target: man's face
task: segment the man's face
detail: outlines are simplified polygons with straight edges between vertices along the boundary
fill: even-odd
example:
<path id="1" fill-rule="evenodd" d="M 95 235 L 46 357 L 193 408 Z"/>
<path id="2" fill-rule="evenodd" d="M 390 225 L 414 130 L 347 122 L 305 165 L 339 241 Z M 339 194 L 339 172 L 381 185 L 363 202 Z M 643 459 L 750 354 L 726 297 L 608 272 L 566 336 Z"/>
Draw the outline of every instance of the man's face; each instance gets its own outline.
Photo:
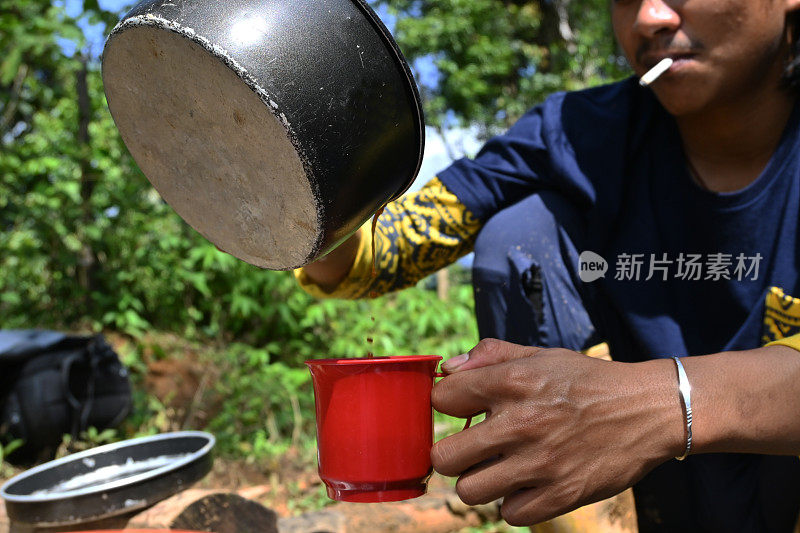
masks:
<path id="1" fill-rule="evenodd" d="M 788 50 L 784 29 L 787 12 L 800 7 L 800 0 L 612 0 L 612 18 L 615 34 L 625 54 L 639 77 L 666 56 L 676 60 L 669 71 L 658 79 L 652 87 L 664 107 L 674 115 L 679 116 L 700 112 L 716 105 L 727 105 L 755 95 L 769 83 L 777 87 Z"/>

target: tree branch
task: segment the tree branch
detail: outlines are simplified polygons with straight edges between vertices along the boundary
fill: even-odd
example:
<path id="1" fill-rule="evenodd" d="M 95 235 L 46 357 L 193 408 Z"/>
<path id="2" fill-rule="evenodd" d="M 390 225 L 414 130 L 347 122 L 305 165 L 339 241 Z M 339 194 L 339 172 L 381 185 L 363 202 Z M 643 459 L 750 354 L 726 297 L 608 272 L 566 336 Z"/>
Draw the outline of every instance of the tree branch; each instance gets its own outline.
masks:
<path id="1" fill-rule="evenodd" d="M 0 118 L 0 129 L 1 135 L 4 135 L 12 125 L 12 123 L 20 97 L 21 89 L 28 72 L 28 66 L 22 62 L 18 69 L 12 84 L 9 100 L 5 108 L 2 118 Z"/>
<path id="2" fill-rule="evenodd" d="M 93 271 L 96 261 L 94 253 L 83 230 L 87 226 L 92 223 L 93 218 L 91 206 L 91 198 L 97 181 L 91 168 L 91 151 L 88 128 L 92 116 L 91 103 L 88 88 L 88 58 L 81 56 L 81 68 L 77 74 L 76 86 L 78 101 L 78 123 L 77 140 L 79 148 L 80 158 L 79 164 L 81 173 L 80 182 L 80 191 L 82 203 L 82 217 L 79 223 L 83 226 L 76 233 L 81 236 L 82 246 L 78 260 L 78 281 L 85 292 L 84 297 L 85 313 L 90 316 L 91 312 L 90 305 L 91 293 L 94 287 Z"/>

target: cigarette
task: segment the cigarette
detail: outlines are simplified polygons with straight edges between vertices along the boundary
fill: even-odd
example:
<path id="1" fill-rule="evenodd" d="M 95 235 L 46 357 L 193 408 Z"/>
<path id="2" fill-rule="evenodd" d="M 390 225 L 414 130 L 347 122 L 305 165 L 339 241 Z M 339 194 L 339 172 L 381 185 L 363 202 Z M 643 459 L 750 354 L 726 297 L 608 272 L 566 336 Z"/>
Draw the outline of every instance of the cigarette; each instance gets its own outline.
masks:
<path id="1" fill-rule="evenodd" d="M 639 82 L 642 87 L 646 87 L 655 81 L 671 67 L 674 62 L 672 58 L 665 58 L 658 63 L 646 73 L 641 78 Z"/>

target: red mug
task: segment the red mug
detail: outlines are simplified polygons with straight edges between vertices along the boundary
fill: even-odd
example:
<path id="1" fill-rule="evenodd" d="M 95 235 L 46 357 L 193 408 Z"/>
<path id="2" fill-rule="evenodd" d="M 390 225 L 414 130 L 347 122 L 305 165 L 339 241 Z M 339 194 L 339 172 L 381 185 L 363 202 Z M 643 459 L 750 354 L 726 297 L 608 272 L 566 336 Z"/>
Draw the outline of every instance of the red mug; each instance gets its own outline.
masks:
<path id="1" fill-rule="evenodd" d="M 363 358 L 306 360 L 311 373 L 315 395 L 319 474 L 327 489 L 328 496 L 335 500 L 353 502 L 382 502 L 402 500 L 424 495 L 432 471 L 430 452 L 433 442 L 433 422 L 430 396 L 440 356 L 421 355 Z"/>

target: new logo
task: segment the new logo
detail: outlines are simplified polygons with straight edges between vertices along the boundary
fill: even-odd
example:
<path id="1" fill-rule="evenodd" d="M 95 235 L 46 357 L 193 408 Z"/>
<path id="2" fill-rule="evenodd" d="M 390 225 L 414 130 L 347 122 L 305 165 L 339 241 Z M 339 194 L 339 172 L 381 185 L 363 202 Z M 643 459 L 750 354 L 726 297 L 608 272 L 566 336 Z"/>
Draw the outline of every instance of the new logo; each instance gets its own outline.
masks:
<path id="1" fill-rule="evenodd" d="M 608 263 L 603 257 L 596 253 L 588 250 L 582 252 L 579 256 L 579 276 L 582 282 L 592 282 L 604 276 L 608 269 Z"/>

